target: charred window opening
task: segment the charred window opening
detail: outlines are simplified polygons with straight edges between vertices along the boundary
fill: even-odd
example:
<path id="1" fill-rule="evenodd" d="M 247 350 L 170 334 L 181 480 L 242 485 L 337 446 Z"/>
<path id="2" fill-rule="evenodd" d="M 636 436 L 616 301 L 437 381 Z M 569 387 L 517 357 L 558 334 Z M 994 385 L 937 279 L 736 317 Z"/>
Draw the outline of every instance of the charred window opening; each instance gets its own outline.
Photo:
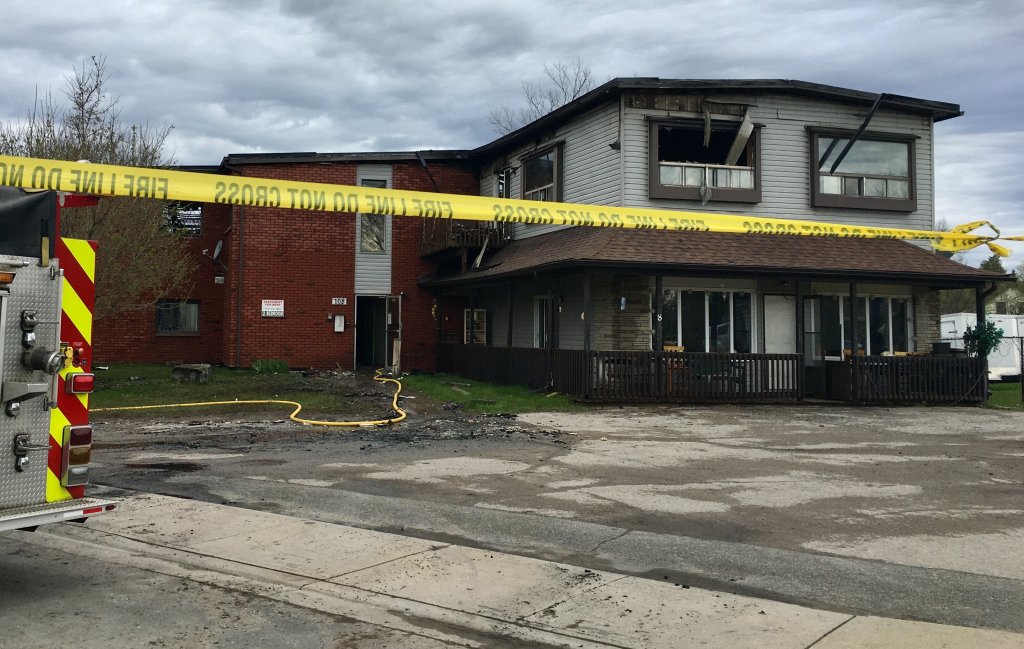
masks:
<path id="1" fill-rule="evenodd" d="M 521 170 L 521 188 L 522 198 L 526 200 L 547 201 L 560 201 L 562 196 L 561 145 L 523 158 Z"/>
<path id="2" fill-rule="evenodd" d="M 192 202 L 174 201 L 165 204 L 164 209 L 165 221 L 168 229 L 178 235 L 195 237 L 202 234 L 203 209 L 201 203 Z"/>
<path id="3" fill-rule="evenodd" d="M 756 202 L 760 200 L 759 177 L 757 165 L 759 145 L 757 128 L 748 121 L 732 122 L 691 120 L 674 122 L 651 122 L 651 163 L 650 194 L 652 198 L 671 198 L 710 201 Z"/>

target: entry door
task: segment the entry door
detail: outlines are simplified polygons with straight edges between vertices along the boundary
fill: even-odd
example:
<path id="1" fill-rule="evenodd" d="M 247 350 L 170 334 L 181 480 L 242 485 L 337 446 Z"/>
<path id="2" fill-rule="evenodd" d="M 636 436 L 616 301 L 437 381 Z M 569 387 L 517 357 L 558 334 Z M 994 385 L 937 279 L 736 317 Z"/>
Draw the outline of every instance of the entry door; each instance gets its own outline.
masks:
<path id="1" fill-rule="evenodd" d="M 386 299 L 386 365 L 393 368 L 396 373 L 400 371 L 401 345 L 401 296 L 390 296 Z"/>
<path id="2" fill-rule="evenodd" d="M 822 299 L 818 296 L 804 297 L 803 307 L 804 321 L 804 339 L 803 350 L 805 370 L 805 394 L 823 398 L 827 393 L 827 381 L 824 358 L 822 306 Z"/>
<path id="3" fill-rule="evenodd" d="M 789 354 L 796 353 L 796 296 L 782 295 L 764 295 L 764 353 L 782 353 Z"/>

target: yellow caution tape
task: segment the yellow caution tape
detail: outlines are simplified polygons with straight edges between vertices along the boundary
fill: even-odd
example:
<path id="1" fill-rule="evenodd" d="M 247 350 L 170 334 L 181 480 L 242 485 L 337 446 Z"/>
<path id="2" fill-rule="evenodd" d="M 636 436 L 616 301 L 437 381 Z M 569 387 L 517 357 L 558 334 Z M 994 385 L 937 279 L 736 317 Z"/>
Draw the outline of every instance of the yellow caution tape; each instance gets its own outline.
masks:
<path id="1" fill-rule="evenodd" d="M 959 226 L 950 232 L 862 226 L 823 222 L 700 212 L 545 202 L 451 194 L 445 194 L 235 176 L 6 156 L 0 156 L 0 184 L 30 189 L 45 189 L 105 196 L 132 197 L 291 209 L 319 212 L 356 213 L 519 223 L 735 233 L 755 233 L 853 238 L 878 238 L 928 241 L 939 251 L 964 251 L 987 243 L 996 254 L 1008 253 L 1007 248 L 990 243 L 996 240 L 1024 241 L 1024 236 L 1004 237 L 985 220 Z M 992 228 L 994 236 L 972 233 L 985 225 Z"/>

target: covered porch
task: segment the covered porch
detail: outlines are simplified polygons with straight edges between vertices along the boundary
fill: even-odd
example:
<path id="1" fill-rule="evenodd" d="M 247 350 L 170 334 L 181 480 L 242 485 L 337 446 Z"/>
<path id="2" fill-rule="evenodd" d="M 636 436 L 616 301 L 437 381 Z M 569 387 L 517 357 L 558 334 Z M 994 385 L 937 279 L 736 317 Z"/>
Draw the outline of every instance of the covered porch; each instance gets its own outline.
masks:
<path id="1" fill-rule="evenodd" d="M 440 370 L 480 380 L 551 389 L 594 401 L 715 402 L 787 402 L 813 398 L 869 403 L 981 403 L 987 391 L 984 360 L 955 356 L 939 347 L 938 291 L 955 288 L 974 288 L 979 309 L 983 309 L 984 293 L 999 276 L 955 263 L 901 241 L 574 228 L 516 241 L 468 272 L 424 282 L 435 290 Z"/>

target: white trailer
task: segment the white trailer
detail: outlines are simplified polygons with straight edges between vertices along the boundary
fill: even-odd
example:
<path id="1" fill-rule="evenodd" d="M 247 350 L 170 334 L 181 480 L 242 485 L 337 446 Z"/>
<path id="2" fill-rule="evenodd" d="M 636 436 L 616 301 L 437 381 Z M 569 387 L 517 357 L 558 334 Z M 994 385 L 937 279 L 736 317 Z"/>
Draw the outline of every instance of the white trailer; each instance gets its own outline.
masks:
<path id="1" fill-rule="evenodd" d="M 997 327 L 1003 330 L 1004 340 L 988 355 L 989 381 L 1020 380 L 1021 374 L 1021 338 L 1024 334 L 1024 315 L 987 314 L 986 319 Z M 964 349 L 964 344 L 962 339 L 967 327 L 975 327 L 977 320 L 976 313 L 950 313 L 941 316 L 941 336 L 944 341 L 950 342 L 953 349 Z"/>

